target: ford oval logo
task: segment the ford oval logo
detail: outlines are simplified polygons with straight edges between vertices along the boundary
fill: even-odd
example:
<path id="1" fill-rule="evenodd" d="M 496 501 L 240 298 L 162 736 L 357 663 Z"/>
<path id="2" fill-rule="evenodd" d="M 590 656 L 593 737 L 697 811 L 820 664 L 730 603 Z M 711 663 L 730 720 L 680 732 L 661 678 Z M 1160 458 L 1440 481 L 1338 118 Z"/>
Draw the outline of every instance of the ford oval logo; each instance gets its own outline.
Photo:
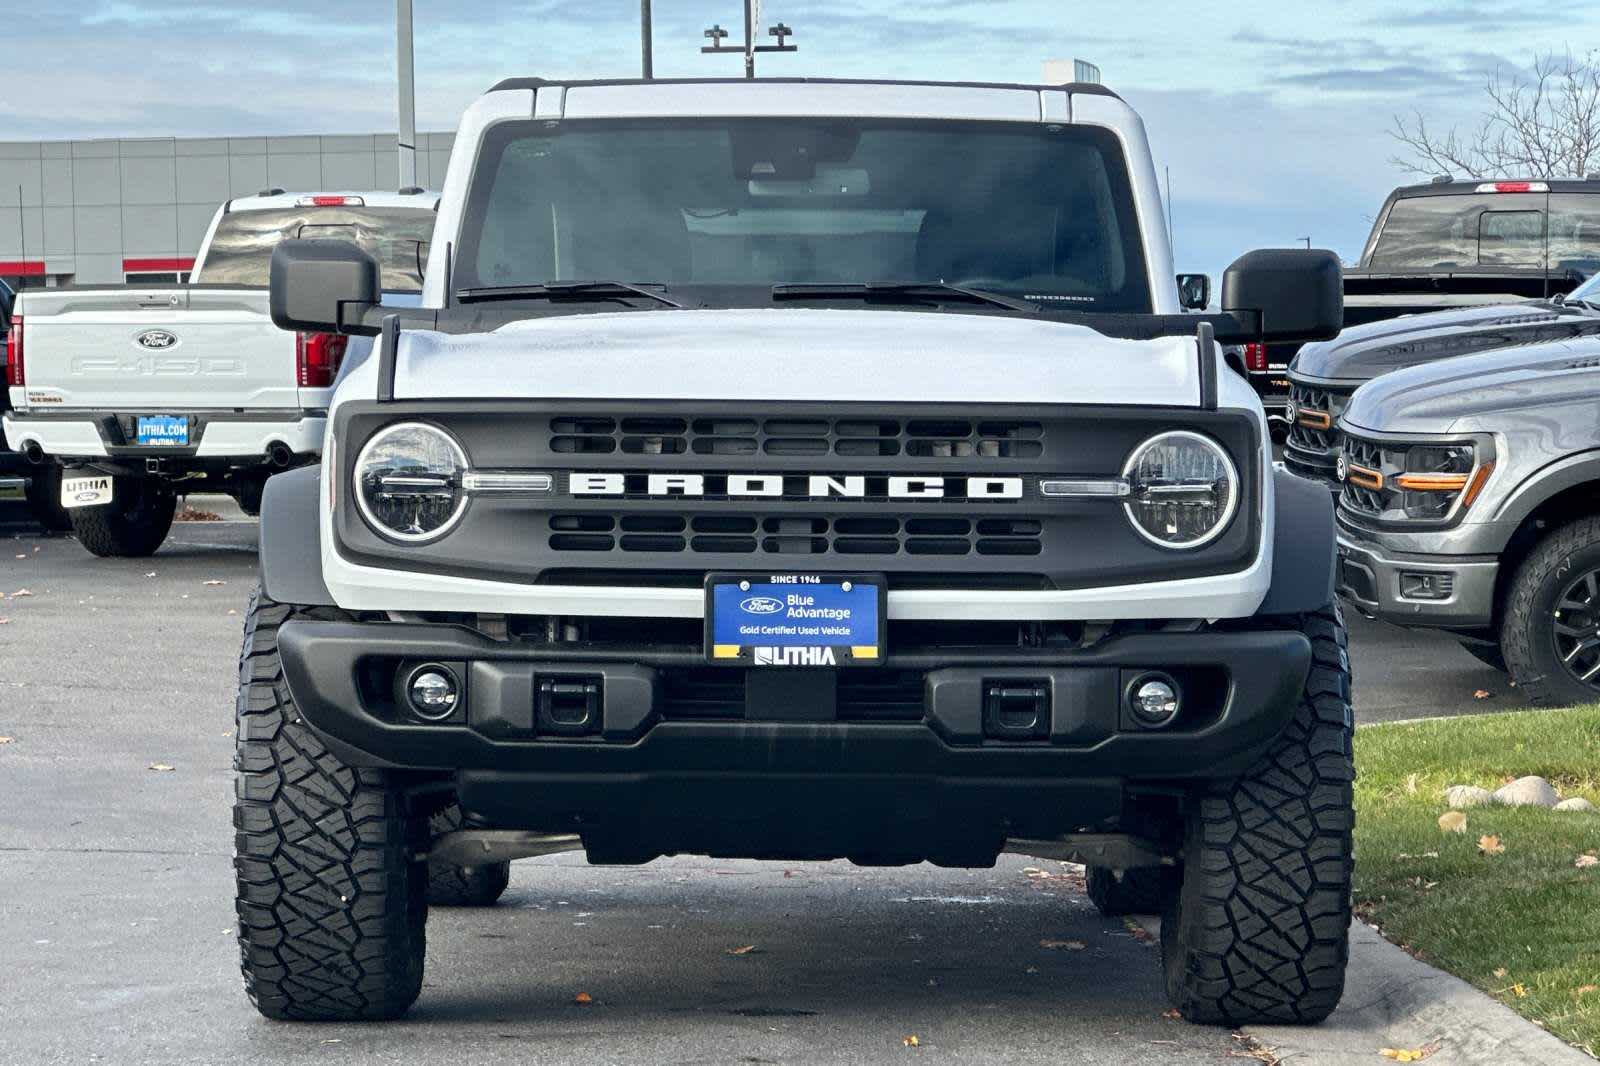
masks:
<path id="1" fill-rule="evenodd" d="M 755 596 L 741 601 L 740 607 L 745 613 L 757 615 L 768 615 L 780 612 L 785 608 L 783 602 L 775 598 L 766 596 Z"/>
<path id="2" fill-rule="evenodd" d="M 154 329 L 145 331 L 136 337 L 136 342 L 143 348 L 157 351 L 170 349 L 176 346 L 178 342 L 178 338 L 170 332 L 165 330 Z"/>

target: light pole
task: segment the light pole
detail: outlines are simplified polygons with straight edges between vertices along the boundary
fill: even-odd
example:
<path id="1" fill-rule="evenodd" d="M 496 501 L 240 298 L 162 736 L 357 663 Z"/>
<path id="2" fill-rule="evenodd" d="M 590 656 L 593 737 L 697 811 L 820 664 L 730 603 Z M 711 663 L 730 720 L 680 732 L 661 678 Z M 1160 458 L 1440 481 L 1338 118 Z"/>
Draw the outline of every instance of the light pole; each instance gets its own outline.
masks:
<path id="1" fill-rule="evenodd" d="M 396 28 L 397 36 L 397 76 L 399 121 L 398 142 L 399 186 L 401 190 L 417 188 L 415 92 L 413 13 L 412 0 L 397 0 Z"/>
<path id="2" fill-rule="evenodd" d="M 641 38 L 642 60 L 642 77 L 646 80 L 653 80 L 653 38 L 652 15 L 652 0 L 641 0 Z"/>
<path id="3" fill-rule="evenodd" d="M 768 35 L 777 39 L 777 45 L 759 45 L 755 44 L 760 16 L 760 0 L 744 0 L 744 43 L 742 47 L 727 47 L 722 43 L 730 34 L 718 24 L 705 31 L 704 36 L 712 41 L 711 46 L 702 46 L 701 53 L 712 54 L 742 53 L 745 61 L 745 78 L 751 79 L 755 78 L 755 57 L 757 53 L 778 52 L 796 52 L 798 47 L 787 43 L 787 39 L 795 32 L 781 21 L 767 30 Z"/>

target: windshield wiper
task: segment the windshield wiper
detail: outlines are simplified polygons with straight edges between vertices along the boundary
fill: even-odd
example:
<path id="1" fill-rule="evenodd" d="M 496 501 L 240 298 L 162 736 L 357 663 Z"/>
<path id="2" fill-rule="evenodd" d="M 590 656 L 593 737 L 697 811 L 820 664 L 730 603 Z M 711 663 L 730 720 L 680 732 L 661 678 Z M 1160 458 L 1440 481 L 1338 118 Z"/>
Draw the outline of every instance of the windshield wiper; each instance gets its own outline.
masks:
<path id="1" fill-rule="evenodd" d="M 637 284 L 608 280 L 585 280 L 581 281 L 558 281 L 524 285 L 469 288 L 456 292 L 456 301 L 464 303 L 479 301 L 529 299 L 554 299 L 635 295 L 647 298 L 673 308 L 681 309 L 684 305 L 661 294 Z"/>
<path id="2" fill-rule="evenodd" d="M 1020 311 L 1035 312 L 1039 310 L 1037 305 L 983 290 L 939 282 L 917 282 L 809 283 L 790 283 L 774 285 L 772 291 L 773 299 L 803 299 L 864 298 L 887 296 L 904 296 L 910 298 L 944 298 L 957 297 L 970 302 L 983 303 Z"/>

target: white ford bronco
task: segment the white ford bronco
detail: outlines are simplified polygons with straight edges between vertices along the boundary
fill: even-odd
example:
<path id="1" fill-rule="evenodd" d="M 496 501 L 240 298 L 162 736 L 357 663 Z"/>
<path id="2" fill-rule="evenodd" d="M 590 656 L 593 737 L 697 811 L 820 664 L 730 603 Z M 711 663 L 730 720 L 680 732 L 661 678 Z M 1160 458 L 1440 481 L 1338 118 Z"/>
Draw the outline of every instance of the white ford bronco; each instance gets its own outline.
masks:
<path id="1" fill-rule="evenodd" d="M 1228 270 L 1218 314 L 1182 314 L 1145 131 L 1131 108 L 1103 87 L 796 81 L 512 82 L 501 83 L 466 112 L 445 186 L 420 309 L 384 306 L 373 259 L 337 242 L 284 242 L 272 261 L 272 317 L 283 329 L 377 336 L 335 388 L 322 464 L 272 479 L 262 511 L 262 585 L 245 628 L 238 707 L 236 882 L 245 987 L 262 1014 L 283 1019 L 394 1018 L 420 995 L 428 905 L 493 903 L 515 858 L 582 849 L 593 864 L 639 864 L 670 853 L 986 868 L 1005 851 L 1086 863 L 1090 893 L 1104 912 L 1161 911 L 1166 989 L 1186 1018 L 1213 1023 L 1322 1020 L 1341 997 L 1351 903 L 1352 727 L 1345 633 L 1333 594 L 1334 529 L 1327 490 L 1274 471 L 1262 406 L 1220 345 L 1330 337 L 1342 321 L 1339 262 L 1325 251 L 1255 251 Z"/>
<path id="2" fill-rule="evenodd" d="M 247 513 L 256 514 L 268 476 L 315 461 L 320 454 L 331 387 L 350 339 L 332 334 L 285 334 L 269 317 L 267 286 L 272 251 L 281 239 L 338 239 L 357 242 L 379 259 L 384 289 L 395 298 L 420 290 L 423 258 L 434 223 L 436 196 L 419 189 L 402 192 L 265 193 L 229 201 L 217 210 L 186 285 L 40 288 L 17 296 L 7 366 L 11 408 L 3 417 L 4 438 L 27 458 L 40 484 L 58 487 L 60 510 L 46 516 L 47 525 L 70 526 L 86 549 L 100 556 L 147 556 L 167 538 L 179 493 L 228 492 Z"/>

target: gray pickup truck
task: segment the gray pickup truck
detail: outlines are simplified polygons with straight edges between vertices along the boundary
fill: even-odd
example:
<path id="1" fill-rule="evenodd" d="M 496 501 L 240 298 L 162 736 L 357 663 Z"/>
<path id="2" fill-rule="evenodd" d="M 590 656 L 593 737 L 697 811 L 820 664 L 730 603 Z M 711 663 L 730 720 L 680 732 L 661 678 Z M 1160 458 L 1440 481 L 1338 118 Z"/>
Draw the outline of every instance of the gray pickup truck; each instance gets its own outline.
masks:
<path id="1" fill-rule="evenodd" d="M 1478 659 L 1509 672 L 1524 695 L 1535 704 L 1566 705 L 1600 700 L 1600 418 L 1600 336 L 1593 335 L 1487 352 L 1397 371 L 1357 390 L 1339 425 L 1346 437 L 1339 465 L 1343 488 L 1338 507 L 1339 594 L 1363 613 L 1398 624 L 1452 630 Z"/>
<path id="2" fill-rule="evenodd" d="M 1288 414 L 1290 426 L 1284 450 L 1284 461 L 1291 472 L 1325 483 L 1336 495 L 1342 487 L 1336 471 L 1344 440 L 1338 422 L 1356 389 L 1370 380 L 1403 368 L 1491 350 L 1530 346 L 1600 334 L 1600 279 L 1598 275 L 1570 294 L 1549 299 L 1463 308 L 1378 321 L 1347 328 L 1334 340 L 1304 345 L 1289 369 L 1290 392 Z"/>

